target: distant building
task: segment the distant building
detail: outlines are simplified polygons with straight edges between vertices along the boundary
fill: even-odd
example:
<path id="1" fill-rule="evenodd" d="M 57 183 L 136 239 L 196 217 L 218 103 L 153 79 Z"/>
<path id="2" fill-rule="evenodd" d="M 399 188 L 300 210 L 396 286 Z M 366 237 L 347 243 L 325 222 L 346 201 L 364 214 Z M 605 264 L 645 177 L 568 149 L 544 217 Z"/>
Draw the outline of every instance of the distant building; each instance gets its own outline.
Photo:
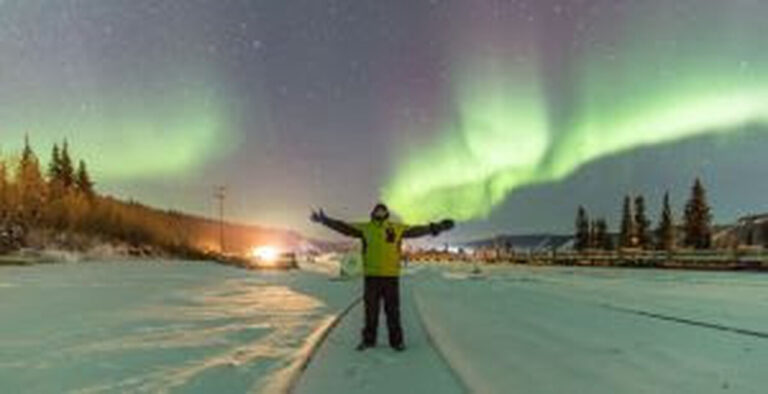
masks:
<path id="1" fill-rule="evenodd" d="M 473 250 L 489 250 L 506 255 L 511 254 L 524 254 L 550 252 L 556 250 L 558 251 L 573 250 L 573 236 L 567 235 L 541 234 L 532 234 L 530 235 L 504 235 L 465 243 L 460 245 L 461 247 Z"/>
<path id="2" fill-rule="evenodd" d="M 763 213 L 765 214 L 747 216 L 740 218 L 737 224 L 737 228 L 739 229 L 739 237 L 742 241 L 742 244 L 750 246 L 764 246 L 768 245 L 768 213 Z"/>
<path id="3" fill-rule="evenodd" d="M 719 247 L 768 247 L 768 213 L 751 215 L 740 218 L 735 224 L 715 231 L 715 244 Z"/>

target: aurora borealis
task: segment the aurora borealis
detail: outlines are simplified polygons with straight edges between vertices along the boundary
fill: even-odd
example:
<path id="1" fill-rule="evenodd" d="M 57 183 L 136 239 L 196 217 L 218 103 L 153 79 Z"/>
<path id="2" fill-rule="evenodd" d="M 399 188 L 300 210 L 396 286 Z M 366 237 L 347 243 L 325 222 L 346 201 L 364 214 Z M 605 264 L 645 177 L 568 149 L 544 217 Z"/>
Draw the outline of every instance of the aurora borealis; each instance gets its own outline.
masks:
<path id="1" fill-rule="evenodd" d="M 711 133 L 739 132 L 746 124 L 768 125 L 768 45 L 760 38 L 760 26 L 768 8 L 755 1 L 713 3 L 679 11 L 646 2 L 628 2 L 625 7 L 611 7 L 603 19 L 580 15 L 570 22 L 583 28 L 560 32 L 558 39 L 565 39 L 556 76 L 543 73 L 548 67 L 485 56 L 487 65 L 461 70 L 458 80 L 467 79 L 474 90 L 461 85 L 455 89 L 458 115 L 446 123 L 436 145 L 425 150 L 424 157 L 403 166 L 386 189 L 386 198 L 406 217 L 413 220 L 433 219 L 446 212 L 465 220 L 486 216 L 513 191 L 524 186 L 561 180 L 591 161 L 645 146 L 664 144 Z M 609 48 L 600 47 L 611 30 L 615 34 Z M 537 27 L 530 23 L 527 36 L 535 36 Z M 549 59 L 545 54 L 532 61 L 545 62 Z M 588 43 L 577 49 L 575 43 Z M 491 16 L 485 22 L 493 24 Z"/>
<path id="2" fill-rule="evenodd" d="M 76 154 L 87 159 L 101 190 L 160 206 L 206 214 L 212 213 L 211 189 L 221 183 L 230 187 L 229 212 L 233 219 L 313 231 L 305 219 L 309 208 L 321 206 L 342 216 L 363 216 L 377 199 L 386 201 L 404 220 L 418 222 L 450 215 L 464 222 L 457 236 L 503 231 L 569 231 L 576 204 L 587 204 L 600 215 L 615 216 L 623 193 L 645 191 L 652 202 L 667 188 L 681 199 L 692 177 L 701 175 L 713 191 L 717 218 L 731 221 L 735 215 L 768 209 L 763 198 L 768 188 L 749 180 L 768 164 L 768 129 L 768 44 L 763 35 L 768 3 L 758 0 L 542 0 L 286 1 L 191 0 L 0 0 L 0 153 L 16 150 L 27 133 L 44 159 L 52 143 L 67 138 Z"/>
<path id="3" fill-rule="evenodd" d="M 74 150 L 91 162 L 97 177 L 106 182 L 122 179 L 132 179 L 181 174 L 196 167 L 202 159 L 226 153 L 231 135 L 227 123 L 229 115 L 210 84 L 216 81 L 212 67 L 204 63 L 191 64 L 185 61 L 195 56 L 191 47 L 176 51 L 172 60 L 156 48 L 125 40 L 120 35 L 137 32 L 142 21 L 132 14 L 109 15 L 114 5 L 29 0 L 0 2 L 0 76 L 3 88 L 0 110 L 4 148 L 17 146 L 27 133 L 41 148 L 44 159 L 52 143 L 67 138 L 72 140 Z M 152 39 L 154 28 L 149 26 L 140 41 Z"/>
<path id="4" fill-rule="evenodd" d="M 38 108 L 13 108 L 5 119 L 13 119 L 5 125 L 17 132 L 8 134 L 10 141 L 23 141 L 23 134 L 32 135 L 37 145 L 46 147 L 65 138 L 58 135 L 67 136 L 74 142 L 74 152 L 94 164 L 93 168 L 100 179 L 107 181 L 118 179 L 135 179 L 168 175 L 179 175 L 197 167 L 199 160 L 218 154 L 224 147 L 220 140 L 223 128 L 221 110 L 203 99 L 186 97 L 170 94 L 145 103 L 137 99 L 104 99 L 90 108 L 61 111 L 56 104 L 50 103 L 51 107 L 42 111 Z M 29 116 L 32 111 L 45 112 L 43 116 Z M 173 107 L 165 107 L 166 100 L 174 103 Z M 41 132 L 46 130 L 57 130 L 57 134 Z M 72 111 L 79 114 L 75 120 L 71 118 Z M 162 108 L 162 115 L 157 109 L 154 105 Z M 48 152 L 41 152 L 45 160 Z"/>

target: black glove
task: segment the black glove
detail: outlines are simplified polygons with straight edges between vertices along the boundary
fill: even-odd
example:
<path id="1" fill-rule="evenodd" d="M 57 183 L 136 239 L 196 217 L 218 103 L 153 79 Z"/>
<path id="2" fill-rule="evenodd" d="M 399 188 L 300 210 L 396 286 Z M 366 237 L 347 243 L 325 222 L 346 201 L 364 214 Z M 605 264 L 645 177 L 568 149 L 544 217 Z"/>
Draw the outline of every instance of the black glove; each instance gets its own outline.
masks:
<path id="1" fill-rule="evenodd" d="M 320 209 L 316 211 L 313 211 L 310 217 L 310 220 L 315 223 L 323 223 L 326 219 L 327 217 L 324 212 L 323 209 Z"/>
<path id="2" fill-rule="evenodd" d="M 446 231 L 451 229 L 455 227 L 455 222 L 451 219 L 443 219 L 439 224 L 441 231 Z"/>
<path id="3" fill-rule="evenodd" d="M 429 228 L 430 226 L 430 231 L 433 236 L 438 236 L 441 232 L 449 230 L 454 227 L 455 224 L 453 220 L 449 219 L 446 219 L 436 223 L 430 223 Z"/>

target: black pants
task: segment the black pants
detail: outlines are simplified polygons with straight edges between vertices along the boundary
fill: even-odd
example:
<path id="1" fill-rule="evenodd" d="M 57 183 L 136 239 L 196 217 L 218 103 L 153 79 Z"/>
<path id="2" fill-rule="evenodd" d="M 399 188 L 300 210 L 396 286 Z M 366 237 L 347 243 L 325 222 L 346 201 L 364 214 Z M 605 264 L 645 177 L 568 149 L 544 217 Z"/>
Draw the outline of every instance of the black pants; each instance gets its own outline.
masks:
<path id="1" fill-rule="evenodd" d="M 362 332 L 363 342 L 372 346 L 376 344 L 378 323 L 380 311 L 380 305 L 383 299 L 385 315 L 386 314 L 390 346 L 398 346 L 403 344 L 403 335 L 400 317 L 399 286 L 399 278 L 395 277 L 376 277 L 366 276 L 364 284 L 365 326 Z"/>

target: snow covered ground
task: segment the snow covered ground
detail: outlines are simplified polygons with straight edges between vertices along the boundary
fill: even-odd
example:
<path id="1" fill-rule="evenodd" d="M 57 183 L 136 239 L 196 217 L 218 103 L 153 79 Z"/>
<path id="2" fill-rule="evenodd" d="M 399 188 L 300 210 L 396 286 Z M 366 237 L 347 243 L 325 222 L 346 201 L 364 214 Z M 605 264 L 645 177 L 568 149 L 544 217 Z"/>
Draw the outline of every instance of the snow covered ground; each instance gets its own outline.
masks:
<path id="1" fill-rule="evenodd" d="M 327 277 L 305 272 L 267 272 L 247 271 L 203 262 L 150 262 L 133 261 L 54 264 L 25 267 L 3 267 L 0 272 L 0 393 L 239 393 L 262 392 L 290 365 L 310 334 L 358 293 L 356 284 L 351 282 L 331 283 Z"/>
<path id="2" fill-rule="evenodd" d="M 768 386 L 764 368 L 768 359 L 768 327 L 765 316 L 768 305 L 768 275 L 710 273 L 681 271 L 647 271 L 614 269 L 520 268 L 491 269 L 486 280 L 465 279 L 461 276 L 437 272 L 422 276 L 415 293 L 416 300 L 427 326 L 454 369 L 474 392 L 499 393 L 555 393 L 574 392 L 597 393 L 765 393 Z"/>
<path id="3" fill-rule="evenodd" d="M 379 347 L 361 353 L 355 351 L 363 318 L 360 306 L 352 310 L 329 335 L 297 382 L 297 393 L 451 393 L 468 391 L 482 393 L 766 393 L 768 376 L 768 275 L 749 273 L 718 273 L 683 271 L 503 266 L 485 269 L 483 276 L 471 275 L 470 267 L 459 265 L 413 265 L 403 279 L 403 318 L 408 349 L 399 354 L 386 347 L 384 319 L 380 328 Z M 297 363 L 309 339 L 361 293 L 359 279 L 329 280 L 328 273 L 338 272 L 332 264 L 319 265 L 309 272 L 249 272 L 211 264 L 170 262 L 99 262 L 2 268 L 0 281 L 0 392 L 29 393 L 167 392 L 176 393 L 227 393 L 268 392 Z"/>
<path id="4" fill-rule="evenodd" d="M 406 341 L 408 348 L 405 352 L 397 353 L 387 345 L 385 319 L 380 320 L 380 324 L 378 347 L 361 352 L 354 350 L 360 339 L 360 331 L 363 321 L 363 312 L 361 303 L 351 311 L 331 333 L 312 361 L 299 381 L 295 392 L 299 394 L 348 393 L 362 394 L 373 393 L 426 393 L 433 392 L 443 394 L 459 393 L 463 392 L 461 384 L 430 343 L 417 316 L 410 289 L 412 282 L 406 278 L 402 287 L 403 303 L 401 309 Z"/>
<path id="5" fill-rule="evenodd" d="M 768 361 L 768 276 L 750 273 L 718 273 L 650 270 L 501 267 L 486 269 L 484 277 L 471 276 L 468 267 L 442 265 L 416 269 L 414 274 L 404 279 L 404 318 L 409 347 L 405 354 L 392 353 L 387 347 L 360 354 L 352 350 L 359 336 L 360 316 L 354 313 L 332 334 L 300 381 L 299 393 L 456 392 L 464 390 L 481 393 L 765 393 L 768 382 L 764 371 Z M 431 347 L 427 332 L 437 346 Z"/>

